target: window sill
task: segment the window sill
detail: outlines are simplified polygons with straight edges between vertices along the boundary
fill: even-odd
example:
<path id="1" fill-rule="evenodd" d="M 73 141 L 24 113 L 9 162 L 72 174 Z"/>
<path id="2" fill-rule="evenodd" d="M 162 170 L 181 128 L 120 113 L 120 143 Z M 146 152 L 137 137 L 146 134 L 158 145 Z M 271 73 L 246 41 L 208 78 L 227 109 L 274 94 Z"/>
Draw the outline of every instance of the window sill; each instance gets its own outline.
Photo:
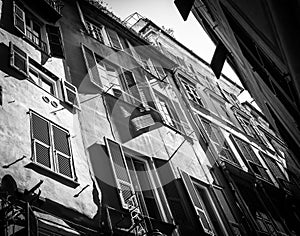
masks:
<path id="1" fill-rule="evenodd" d="M 46 176 L 55 180 L 61 183 L 70 187 L 75 188 L 79 186 L 80 185 L 77 181 L 63 175 L 55 172 L 39 164 L 34 162 L 29 162 L 25 167 L 33 170 L 37 172 L 42 175 Z"/>

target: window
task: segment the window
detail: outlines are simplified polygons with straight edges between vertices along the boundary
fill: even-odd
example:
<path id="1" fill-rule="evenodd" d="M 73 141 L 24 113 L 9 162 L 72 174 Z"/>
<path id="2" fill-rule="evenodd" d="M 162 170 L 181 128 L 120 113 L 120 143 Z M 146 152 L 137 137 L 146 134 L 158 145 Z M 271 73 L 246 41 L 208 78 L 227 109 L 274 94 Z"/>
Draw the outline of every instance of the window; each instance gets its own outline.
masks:
<path id="1" fill-rule="evenodd" d="M 181 125 L 177 118 L 175 111 L 175 110 L 173 107 L 171 100 L 164 96 L 156 92 L 155 94 L 157 99 L 158 110 L 159 110 L 162 117 L 165 123 L 166 124 L 170 126 L 178 129 L 181 130 Z"/>
<path id="2" fill-rule="evenodd" d="M 103 37 L 103 26 L 101 26 L 99 27 L 93 24 L 88 21 L 86 21 L 87 29 L 88 29 L 88 33 L 94 38 L 99 41 L 103 43 L 104 42 Z"/>
<path id="3" fill-rule="evenodd" d="M 254 138 L 256 138 L 256 140 L 260 140 L 257 136 L 253 128 L 250 123 L 251 122 L 241 117 L 240 115 L 236 114 L 236 117 L 238 121 L 242 127 L 245 133 L 250 136 Z"/>
<path id="4" fill-rule="evenodd" d="M 225 215 L 231 226 L 233 232 L 235 236 L 240 236 L 242 235 L 239 224 L 237 222 L 234 216 L 230 206 L 222 189 L 217 187 L 214 187 L 214 192 L 222 209 Z"/>
<path id="5" fill-rule="evenodd" d="M 118 191 L 120 198 L 122 207 L 126 209 L 131 209 L 136 208 L 138 212 L 156 219 L 161 220 L 160 209 L 158 205 L 158 200 L 154 191 L 155 188 L 151 179 L 151 174 L 148 166 L 146 161 L 139 158 L 136 158 L 130 155 L 126 155 L 124 154 L 122 146 L 116 142 L 112 140 L 105 138 L 105 142 L 108 149 L 109 155 L 111 162 L 113 171 L 117 185 Z"/>
<path id="6" fill-rule="evenodd" d="M 189 100 L 193 101 L 194 102 L 202 107 L 204 107 L 204 105 L 201 98 L 198 93 L 196 89 L 195 85 L 194 85 L 188 81 L 183 78 L 182 77 L 182 82 L 185 90 L 187 93 Z"/>
<path id="7" fill-rule="evenodd" d="M 204 189 L 202 190 L 197 187 L 192 181 L 189 175 L 183 171 L 179 171 L 181 172 L 181 176 L 186 189 L 190 197 L 190 199 L 194 207 L 195 211 L 195 212 L 199 218 L 202 227 L 205 232 L 211 235 L 215 235 L 214 233 L 214 229 L 208 212 L 206 204 L 204 203 L 203 196 L 204 198 L 203 193 Z"/>
<path id="8" fill-rule="evenodd" d="M 260 152 L 260 153 L 264 158 L 264 159 L 266 162 L 268 166 L 275 178 L 278 178 L 283 180 L 287 180 L 286 177 L 283 172 L 279 166 L 280 165 L 276 160 L 269 156 L 264 153 Z"/>
<path id="9" fill-rule="evenodd" d="M 239 150 L 241 154 L 246 160 L 252 172 L 256 175 L 265 180 L 270 181 L 270 179 L 265 169 L 262 165 L 252 148 L 249 144 L 240 139 L 236 137 L 234 137 L 234 140 L 237 145 Z"/>
<path id="10" fill-rule="evenodd" d="M 28 74 L 28 58 L 27 54 L 15 45 L 10 42 L 10 49 L 11 53 L 10 64 L 12 67 L 16 69 L 23 74 L 26 75 Z"/>
<path id="11" fill-rule="evenodd" d="M 55 81 L 48 76 L 47 76 L 43 73 L 37 69 L 32 66 L 29 67 L 29 72 L 28 74 L 30 79 L 36 84 L 44 90 L 49 93 L 53 95 L 53 96 L 57 96 L 58 95 L 57 90 L 57 86 L 56 81 Z"/>
<path id="12" fill-rule="evenodd" d="M 112 47 L 119 50 L 122 50 L 122 46 L 118 35 L 115 31 L 109 28 L 106 28 L 106 32 L 111 46 Z"/>
<path id="13" fill-rule="evenodd" d="M 33 152 L 33 161 L 37 164 L 56 173 L 75 180 L 75 175 L 74 171 L 70 141 L 70 136 L 68 132 L 55 124 L 47 120 L 34 112 L 30 112 L 31 124 L 31 132 Z"/>
<path id="14" fill-rule="evenodd" d="M 63 81 L 63 89 L 65 101 L 67 103 L 78 109 L 79 109 L 79 100 L 78 96 L 77 89 L 75 86 L 70 83 L 66 81 Z"/>
<path id="15" fill-rule="evenodd" d="M 217 152 L 220 157 L 233 162 L 236 164 L 239 164 L 231 150 L 226 140 L 222 135 L 218 128 L 203 120 L 202 120 L 205 130 Z"/>
<path id="16" fill-rule="evenodd" d="M 47 25 L 45 30 L 45 24 L 37 20 L 37 18 L 31 13 L 15 3 L 14 4 L 14 25 L 17 30 L 24 35 L 26 39 L 43 52 L 50 55 L 55 57 L 64 58 L 62 38 L 61 36 L 59 27 L 51 25 Z M 48 50 L 48 45 L 46 42 L 46 31 L 47 33 L 50 50 Z"/>

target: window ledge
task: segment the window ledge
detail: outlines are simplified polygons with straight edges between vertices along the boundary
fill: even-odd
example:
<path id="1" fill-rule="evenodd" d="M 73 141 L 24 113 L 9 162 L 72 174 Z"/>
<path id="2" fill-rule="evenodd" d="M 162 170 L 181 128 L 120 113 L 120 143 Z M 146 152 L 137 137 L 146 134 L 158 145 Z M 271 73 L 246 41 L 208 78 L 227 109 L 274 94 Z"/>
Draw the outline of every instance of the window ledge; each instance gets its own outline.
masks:
<path id="1" fill-rule="evenodd" d="M 61 183 L 70 187 L 75 188 L 79 186 L 80 184 L 76 181 L 78 180 L 74 180 L 63 175 L 55 172 L 39 164 L 34 162 L 31 162 L 26 165 L 25 166 L 25 167 L 33 170 L 39 173 L 55 180 Z"/>

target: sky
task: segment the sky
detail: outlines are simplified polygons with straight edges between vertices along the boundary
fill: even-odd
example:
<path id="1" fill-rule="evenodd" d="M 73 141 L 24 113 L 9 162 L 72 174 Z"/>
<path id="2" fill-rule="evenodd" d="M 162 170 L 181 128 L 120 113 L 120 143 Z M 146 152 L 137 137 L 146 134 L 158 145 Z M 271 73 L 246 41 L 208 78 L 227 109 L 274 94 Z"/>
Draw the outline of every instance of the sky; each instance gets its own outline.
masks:
<path id="1" fill-rule="evenodd" d="M 214 44 L 210 39 L 200 24 L 195 18 L 191 12 L 186 22 L 184 21 L 181 16 L 174 3 L 174 0 L 105 0 L 104 5 L 118 17 L 122 20 L 137 11 L 141 15 L 153 21 L 157 25 L 161 27 L 170 28 L 174 30 L 174 38 L 193 51 L 206 61 L 210 63 L 212 57 L 215 49 L 216 48 Z M 222 72 L 232 80 L 241 86 L 241 83 L 236 75 L 226 62 Z M 244 92 L 241 100 L 252 100 L 247 92 Z"/>

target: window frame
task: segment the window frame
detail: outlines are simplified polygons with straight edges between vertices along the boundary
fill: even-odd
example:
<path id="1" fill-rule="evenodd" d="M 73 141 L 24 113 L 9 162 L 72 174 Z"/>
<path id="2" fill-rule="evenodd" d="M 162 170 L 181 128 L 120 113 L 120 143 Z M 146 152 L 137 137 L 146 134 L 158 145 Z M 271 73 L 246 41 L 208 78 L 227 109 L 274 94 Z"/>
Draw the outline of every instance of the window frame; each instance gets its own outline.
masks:
<path id="1" fill-rule="evenodd" d="M 76 87 L 71 83 L 65 80 L 63 82 L 62 80 L 62 85 L 64 97 L 64 101 L 68 104 L 79 110 L 80 110 L 80 104 L 78 92 Z M 70 101 L 69 98 L 68 94 L 67 90 L 75 95 L 75 102 Z"/>
<path id="2" fill-rule="evenodd" d="M 47 75 L 41 71 L 37 68 L 32 65 L 29 65 L 28 74 L 28 79 L 29 77 L 34 84 L 35 84 L 43 90 L 55 97 L 58 97 L 58 88 L 59 80 L 55 80 L 51 78 Z M 47 90 L 43 88 L 42 83 L 51 84 L 53 91 L 53 93 L 48 91 Z M 34 73 L 38 75 L 38 83 L 32 78 L 30 74 L 34 74 L 33 73 L 29 71 L 34 71 Z"/>
<path id="3" fill-rule="evenodd" d="M 96 25 L 90 21 L 89 20 L 85 20 L 85 21 L 89 35 L 98 41 L 104 44 L 105 40 L 104 39 L 104 33 L 105 29 L 103 25 L 100 25 L 100 27 L 97 25 Z M 99 36 L 100 34 L 100 38 Z"/>
<path id="4" fill-rule="evenodd" d="M 194 102 L 195 103 L 204 108 L 205 108 L 205 106 L 203 100 L 199 94 L 198 93 L 196 86 L 191 82 L 181 76 L 181 80 L 183 87 L 184 87 L 188 97 L 190 101 Z"/>
<path id="5" fill-rule="evenodd" d="M 31 110 L 29 111 L 30 119 L 30 129 L 32 148 L 32 157 L 31 159 L 34 164 L 40 166 L 40 167 L 58 175 L 66 179 L 77 182 L 77 178 L 74 163 L 74 158 L 73 156 L 70 135 L 69 131 L 63 128 L 35 112 Z M 47 133 L 49 137 L 49 145 L 46 144 L 39 140 L 34 137 L 33 120 L 33 115 L 37 116 L 40 120 L 41 119 L 47 123 Z M 53 126 L 65 133 L 67 138 L 68 147 L 70 155 L 69 157 L 67 154 L 63 153 L 55 148 L 53 129 Z M 37 159 L 36 145 L 35 144 L 36 142 L 45 147 L 49 148 L 49 157 L 50 165 L 52 166 L 48 167 L 38 162 Z M 60 172 L 59 167 L 59 163 L 58 159 L 57 152 L 61 155 L 70 159 L 70 164 L 71 176 L 69 176 Z"/>
<path id="6" fill-rule="evenodd" d="M 226 139 L 223 135 L 219 128 L 215 125 L 208 121 L 200 117 L 200 119 L 203 124 L 203 126 L 210 140 L 213 144 L 213 146 L 215 149 L 219 157 L 223 159 L 221 160 L 229 161 L 239 166 L 241 166 L 240 165 L 229 145 Z M 222 155 L 221 156 L 221 151 L 222 153 L 225 148 L 227 154 L 228 152 L 229 154 L 232 158 L 229 159 Z M 207 129 L 207 126 L 209 126 L 210 130 L 217 140 L 216 141 L 212 139 L 211 134 Z M 219 152 L 218 147 L 220 147 L 220 151 Z M 226 144 L 224 145 L 226 146 L 222 145 L 222 144 Z M 219 139 L 222 139 L 222 142 L 221 140 Z M 223 143 L 221 144 L 220 144 L 221 142 Z"/>
<path id="7" fill-rule="evenodd" d="M 29 58 L 27 53 L 22 50 L 17 46 L 10 41 L 9 43 L 10 51 L 10 66 L 11 66 L 19 72 L 26 76 L 28 75 L 29 71 Z M 24 60 L 26 70 L 24 71 L 18 67 L 15 63 L 16 54 L 23 60 Z M 24 55 L 21 55 L 20 52 L 22 53 L 24 53 Z M 19 52 L 17 52 L 18 50 Z"/>

